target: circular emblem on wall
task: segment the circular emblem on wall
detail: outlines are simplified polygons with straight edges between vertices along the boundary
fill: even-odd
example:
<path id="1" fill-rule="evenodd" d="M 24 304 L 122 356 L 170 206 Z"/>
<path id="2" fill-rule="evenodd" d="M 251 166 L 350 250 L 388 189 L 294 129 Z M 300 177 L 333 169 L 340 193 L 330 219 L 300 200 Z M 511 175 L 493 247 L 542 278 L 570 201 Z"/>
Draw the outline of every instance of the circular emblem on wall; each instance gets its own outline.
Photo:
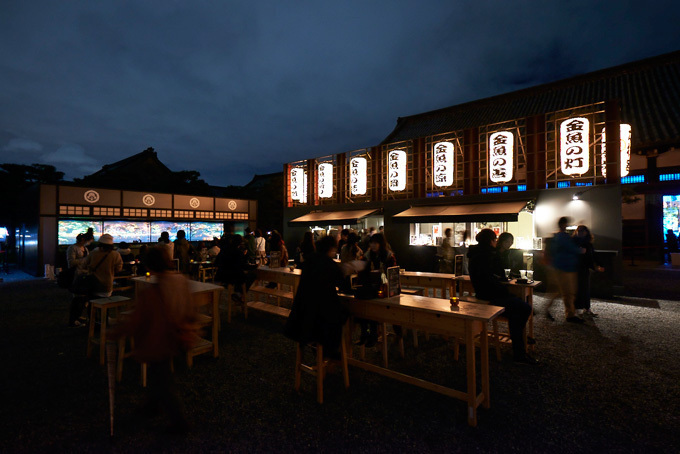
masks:
<path id="1" fill-rule="evenodd" d="M 88 190 L 88 191 L 84 193 L 84 200 L 89 203 L 95 203 L 99 201 L 100 197 L 97 191 L 93 190 Z"/>
<path id="2" fill-rule="evenodd" d="M 234 200 L 230 200 L 227 205 L 229 209 L 233 211 L 234 210 L 237 208 L 237 204 Z"/>
<path id="3" fill-rule="evenodd" d="M 147 194 L 143 196 L 142 201 L 146 206 L 151 206 L 155 204 L 155 198 L 154 196 L 150 194 Z"/>
<path id="4" fill-rule="evenodd" d="M 200 202 L 199 199 L 195 198 L 191 198 L 189 202 L 190 206 L 193 208 L 197 208 L 200 206 Z"/>

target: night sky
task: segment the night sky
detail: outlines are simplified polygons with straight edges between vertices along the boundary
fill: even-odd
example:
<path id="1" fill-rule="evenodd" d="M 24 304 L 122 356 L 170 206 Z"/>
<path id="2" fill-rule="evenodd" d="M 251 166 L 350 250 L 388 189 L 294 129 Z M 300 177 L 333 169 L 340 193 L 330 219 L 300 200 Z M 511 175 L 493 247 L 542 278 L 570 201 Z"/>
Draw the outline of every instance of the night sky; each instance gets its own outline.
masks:
<path id="1" fill-rule="evenodd" d="M 106 1 L 0 0 L 0 163 L 47 163 L 66 173 L 66 178 L 80 177 L 152 146 L 171 170 L 197 170 L 208 183 L 221 186 L 246 184 L 254 175 L 281 171 L 283 163 L 376 145 L 392 131 L 397 118 L 519 89 L 680 49 L 680 1 L 643 2 L 638 0 L 604 1 L 339 1 Z"/>

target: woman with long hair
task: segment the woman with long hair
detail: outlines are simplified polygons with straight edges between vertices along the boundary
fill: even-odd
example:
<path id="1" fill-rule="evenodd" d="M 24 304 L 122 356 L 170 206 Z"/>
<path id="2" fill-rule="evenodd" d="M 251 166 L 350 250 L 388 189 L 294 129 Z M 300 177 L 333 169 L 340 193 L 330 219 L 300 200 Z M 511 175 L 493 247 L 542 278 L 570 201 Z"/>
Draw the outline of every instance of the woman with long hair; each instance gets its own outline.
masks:
<path id="1" fill-rule="evenodd" d="M 270 252 L 280 252 L 280 268 L 288 265 L 289 258 L 287 249 L 283 240 L 279 232 L 275 230 L 272 232 L 270 242 Z"/>
<path id="2" fill-rule="evenodd" d="M 306 231 L 300 244 L 296 251 L 295 263 L 298 268 L 302 268 L 309 259 L 316 251 L 313 234 L 312 231 Z"/>

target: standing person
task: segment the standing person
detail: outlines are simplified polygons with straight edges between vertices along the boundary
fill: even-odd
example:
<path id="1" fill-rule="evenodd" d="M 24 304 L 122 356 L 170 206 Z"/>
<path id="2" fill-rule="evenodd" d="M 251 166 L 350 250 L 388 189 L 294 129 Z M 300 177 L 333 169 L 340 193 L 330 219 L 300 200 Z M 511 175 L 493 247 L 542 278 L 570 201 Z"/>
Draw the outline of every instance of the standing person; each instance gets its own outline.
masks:
<path id="1" fill-rule="evenodd" d="M 182 274 L 190 274 L 190 261 L 194 252 L 192 245 L 186 240 L 186 234 L 184 230 L 177 230 L 177 238 L 174 242 L 174 257 L 179 260 L 179 269 Z"/>
<path id="2" fill-rule="evenodd" d="M 161 233 L 161 235 L 158 240 L 158 245 L 166 248 L 167 252 L 169 256 L 170 260 L 174 259 L 174 246 L 170 241 L 169 232 L 165 231 Z"/>
<path id="3" fill-rule="evenodd" d="M 669 253 L 669 263 L 671 260 L 670 253 L 678 253 L 678 238 L 672 229 L 668 229 L 666 235 L 666 241 L 667 249 Z"/>
<path id="4" fill-rule="evenodd" d="M 123 262 L 121 256 L 114 251 L 114 242 L 113 237 L 109 234 L 102 234 L 99 239 L 99 247 L 89 254 L 85 260 L 85 266 L 88 272 L 95 275 L 98 282 L 93 292 L 94 296 L 105 297 L 110 297 L 113 290 L 113 281 L 115 273 L 121 271 L 123 267 Z"/>
<path id="5" fill-rule="evenodd" d="M 582 323 L 585 321 L 576 315 L 574 304 L 577 288 L 577 273 L 580 254 L 585 253 L 584 249 L 578 247 L 566 230 L 569 220 L 567 217 L 561 217 L 558 221 L 558 226 L 559 230 L 550 241 L 550 254 L 555 277 L 560 296 L 562 297 L 565 309 L 565 315 L 567 322 L 574 323 Z"/>
<path id="6" fill-rule="evenodd" d="M 454 273 L 453 264 L 455 253 L 451 242 L 452 240 L 452 232 L 453 232 L 451 228 L 446 228 L 444 232 L 444 237 L 441 244 L 438 248 L 438 255 L 440 259 L 439 268 L 439 273 Z"/>
<path id="7" fill-rule="evenodd" d="M 524 341 L 524 331 L 532 309 L 530 304 L 518 297 L 511 294 L 506 286 L 501 284 L 501 277 L 494 273 L 497 264 L 496 235 L 492 229 L 483 229 L 476 235 L 477 245 L 471 247 L 468 253 L 470 278 L 477 297 L 484 300 L 488 300 L 492 305 L 505 308 L 504 316 L 508 317 L 510 334 L 515 361 L 520 363 L 533 365 L 539 362 L 526 353 L 526 347 Z"/>
<path id="8" fill-rule="evenodd" d="M 121 256 L 123 263 L 123 267 L 125 271 L 131 273 L 132 271 L 133 263 L 135 259 L 134 255 L 127 242 L 122 241 L 124 242 L 120 242 L 118 247 L 116 250 Z"/>
<path id="9" fill-rule="evenodd" d="M 289 257 L 287 249 L 283 240 L 281 236 L 278 231 L 274 230 L 271 235 L 270 246 L 270 252 L 280 252 L 280 266 L 283 267 L 288 266 Z"/>
<path id="10" fill-rule="evenodd" d="M 305 260 L 307 266 L 303 269 L 300 283 L 293 302 L 292 310 L 284 328 L 284 334 L 295 341 L 303 343 L 318 342 L 323 346 L 325 356 L 331 359 L 340 359 L 340 349 L 343 326 L 349 315 L 347 310 L 341 303 L 337 293 L 336 287 L 342 284 L 342 274 L 338 264 L 333 260 L 337 253 L 337 242 L 332 236 L 324 236 L 316 244 L 316 253 L 309 255 Z"/>
<path id="11" fill-rule="evenodd" d="M 360 238 L 355 232 L 351 232 L 348 237 L 347 241 L 340 251 L 340 259 L 342 263 L 350 262 L 356 260 L 362 260 L 363 252 L 359 245 Z"/>
<path id="12" fill-rule="evenodd" d="M 245 242 L 240 235 L 233 235 L 228 238 L 226 247 L 223 247 L 216 261 L 217 268 L 217 272 L 215 277 L 216 281 L 223 283 L 224 286 L 233 285 L 234 290 L 232 294 L 232 299 L 237 302 L 243 302 L 242 286 L 245 284 L 246 293 L 255 279 L 254 267 L 248 263 L 248 250 Z"/>
<path id="13" fill-rule="evenodd" d="M 297 267 L 301 268 L 305 266 L 305 262 L 315 254 L 316 250 L 315 245 L 313 239 L 313 233 L 310 231 L 306 231 L 300 244 L 296 250 L 296 254 L 294 260 Z"/>
<path id="14" fill-rule="evenodd" d="M 266 241 L 263 236 L 262 232 L 259 228 L 255 230 L 255 234 L 257 257 L 260 265 L 264 265 L 266 257 Z"/>
<path id="15" fill-rule="evenodd" d="M 148 401 L 144 408 L 146 414 L 153 415 L 164 409 L 171 421 L 170 429 L 175 433 L 185 433 L 190 427 L 184 416 L 181 402 L 177 393 L 171 368 L 171 361 L 180 351 L 190 349 L 197 337 L 196 316 L 189 291 L 188 281 L 183 275 L 170 271 L 171 265 L 166 247 L 153 247 L 147 252 L 146 265 L 150 273 L 157 277 L 157 285 L 142 285 L 136 300 L 136 306 L 128 321 L 122 326 L 119 335 L 125 334 L 133 336 L 135 343 L 133 355 L 137 361 L 147 363 L 148 367 Z"/>
<path id="16" fill-rule="evenodd" d="M 254 265 L 256 262 L 257 254 L 257 250 L 256 241 L 251 229 L 247 227 L 244 232 L 245 234 L 244 239 L 247 250 L 247 262 Z"/>
<path id="17" fill-rule="evenodd" d="M 359 281 L 363 286 L 368 287 L 374 284 L 371 278 L 371 272 L 379 272 L 382 279 L 386 274 L 388 268 L 397 265 L 396 259 L 389 246 L 383 234 L 373 234 L 369 240 L 369 249 L 364 255 L 364 260 L 368 263 L 364 270 L 359 273 Z M 377 322 L 368 320 L 360 319 L 361 333 L 360 339 L 357 345 L 364 345 L 368 348 L 374 347 L 378 341 Z M 402 336 L 401 327 L 394 325 L 396 336 Z M 373 295 L 366 295 L 372 297 L 376 297 Z"/>
<path id="18" fill-rule="evenodd" d="M 86 272 L 85 263 L 86 259 L 89 254 L 88 246 L 93 240 L 85 234 L 78 234 L 76 238 L 76 243 L 69 246 L 66 253 L 67 259 L 67 267 L 72 274 L 74 279 L 78 275 Z M 83 312 L 87 299 L 87 295 L 80 295 L 72 294 L 72 299 L 70 307 L 68 326 L 73 327 L 87 326 L 83 321 L 79 320 Z"/>
<path id="19" fill-rule="evenodd" d="M 591 311 L 590 282 L 590 270 L 603 272 L 604 268 L 597 263 L 594 252 L 593 243 L 593 237 L 587 226 L 583 225 L 578 225 L 574 238 L 578 247 L 585 249 L 585 252 L 579 256 L 577 284 L 577 292 L 575 300 L 575 310 L 582 310 L 584 316 L 596 317 L 599 315 Z"/>
<path id="20" fill-rule="evenodd" d="M 350 234 L 350 230 L 348 229 L 342 229 L 340 233 L 340 240 L 338 241 L 337 250 L 341 253 L 343 247 L 347 242 Z"/>

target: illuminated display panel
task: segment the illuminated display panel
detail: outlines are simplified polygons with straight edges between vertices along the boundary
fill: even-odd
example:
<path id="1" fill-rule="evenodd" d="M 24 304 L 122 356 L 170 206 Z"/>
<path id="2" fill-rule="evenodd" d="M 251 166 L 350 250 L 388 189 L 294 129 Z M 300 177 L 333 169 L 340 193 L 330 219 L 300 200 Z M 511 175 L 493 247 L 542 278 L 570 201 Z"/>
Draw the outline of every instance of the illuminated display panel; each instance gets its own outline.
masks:
<path id="1" fill-rule="evenodd" d="M 365 195 L 367 191 L 367 160 L 363 157 L 355 157 L 350 160 L 350 188 L 352 195 Z"/>
<path id="2" fill-rule="evenodd" d="M 590 166 L 589 157 L 590 153 L 589 146 L 589 119 L 581 117 L 575 117 L 563 121 L 560 125 L 560 152 L 561 170 L 564 175 L 582 175 L 588 172 Z"/>
<path id="3" fill-rule="evenodd" d="M 489 179 L 495 183 L 505 183 L 511 181 L 513 177 L 514 163 L 514 137 L 512 133 L 508 131 L 502 131 L 491 134 L 489 138 Z"/>
<path id="4" fill-rule="evenodd" d="M 191 225 L 190 241 L 211 241 L 215 237 L 219 239 L 223 234 L 223 223 L 219 222 L 193 222 Z M 186 235 L 190 235 L 188 231 Z"/>
<path id="5" fill-rule="evenodd" d="M 104 221 L 103 224 L 104 233 L 110 234 L 113 237 L 115 244 L 123 241 L 130 243 L 137 241 L 142 242 L 150 242 L 150 231 L 149 222 L 133 221 Z"/>
<path id="6" fill-rule="evenodd" d="M 454 170 L 454 145 L 450 142 L 437 142 L 433 148 L 433 173 L 434 185 L 438 187 L 448 187 L 453 184 Z"/>
<path id="7" fill-rule="evenodd" d="M 620 124 L 620 167 L 621 177 L 624 177 L 628 175 L 630 170 L 631 144 L 632 134 L 632 127 L 628 124 Z M 602 175 L 606 178 L 607 175 L 606 170 L 606 128 L 602 127 L 601 141 L 602 155 Z"/>
<path id="8" fill-rule="evenodd" d="M 80 220 L 58 220 L 58 245 L 68 245 L 76 243 L 76 236 L 81 233 L 86 233 L 89 227 L 94 229 L 94 237 L 96 241 L 102 233 L 102 224 L 100 221 Z"/>
<path id="9" fill-rule="evenodd" d="M 166 230 L 169 234 L 171 242 L 176 239 L 176 232 L 179 230 L 184 230 L 188 240 L 190 236 L 190 223 L 186 222 L 179 222 L 179 223 L 167 221 L 160 221 L 156 222 L 151 222 L 151 231 L 150 242 L 157 242 L 162 232 Z"/>
<path id="10" fill-rule="evenodd" d="M 668 229 L 673 230 L 677 235 L 679 232 L 680 208 L 680 195 L 664 195 L 662 201 L 663 199 L 663 234 L 665 235 Z"/>

